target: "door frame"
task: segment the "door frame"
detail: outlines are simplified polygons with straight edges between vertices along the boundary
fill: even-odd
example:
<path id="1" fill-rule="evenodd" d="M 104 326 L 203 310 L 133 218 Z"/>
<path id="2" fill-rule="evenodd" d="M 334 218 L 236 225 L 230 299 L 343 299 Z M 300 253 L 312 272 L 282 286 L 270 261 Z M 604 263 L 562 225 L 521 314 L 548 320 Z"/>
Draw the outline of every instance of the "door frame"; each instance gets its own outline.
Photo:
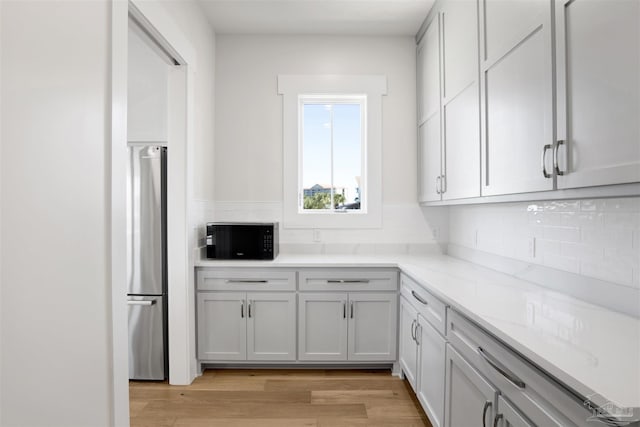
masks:
<path id="1" fill-rule="evenodd" d="M 108 190 L 110 209 L 107 213 L 107 225 L 110 230 L 110 249 L 111 292 L 110 296 L 112 324 L 111 336 L 112 400 L 112 425 L 129 426 L 128 359 L 128 321 L 126 299 L 126 179 L 127 155 L 127 94 L 129 13 L 133 15 L 155 41 L 178 60 L 177 74 L 170 78 L 170 89 L 177 76 L 184 82 L 178 109 L 171 105 L 176 122 L 169 124 L 169 134 L 172 138 L 168 166 L 169 183 L 167 191 L 169 206 L 167 230 L 168 248 L 168 284 L 169 352 L 169 384 L 190 384 L 196 376 L 195 337 L 194 254 L 195 231 L 190 222 L 193 199 L 193 177 L 188 173 L 193 163 L 194 128 L 193 115 L 195 101 L 194 76 L 197 68 L 195 50 L 175 22 L 161 4 L 140 0 L 114 0 L 111 6 L 111 148 L 106 154 L 110 173 Z"/>

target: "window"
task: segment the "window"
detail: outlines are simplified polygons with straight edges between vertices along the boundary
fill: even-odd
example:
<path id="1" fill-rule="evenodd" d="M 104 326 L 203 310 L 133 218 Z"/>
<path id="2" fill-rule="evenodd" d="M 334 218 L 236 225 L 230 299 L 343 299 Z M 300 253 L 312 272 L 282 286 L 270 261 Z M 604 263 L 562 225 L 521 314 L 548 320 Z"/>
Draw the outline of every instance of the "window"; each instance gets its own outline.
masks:
<path id="1" fill-rule="evenodd" d="M 365 170 L 366 136 L 365 127 L 366 105 L 366 95 L 345 95 L 328 97 L 324 96 L 302 95 L 299 98 L 299 153 L 301 154 L 299 175 L 298 212 L 315 213 L 324 212 L 359 213 L 366 212 L 366 201 L 364 184 L 367 180 L 363 174 Z"/>
<path id="2" fill-rule="evenodd" d="M 288 75 L 278 77 L 278 91 L 283 97 L 283 193 L 283 228 L 380 228 L 382 221 L 381 169 L 382 161 L 382 95 L 386 94 L 386 76 Z"/>

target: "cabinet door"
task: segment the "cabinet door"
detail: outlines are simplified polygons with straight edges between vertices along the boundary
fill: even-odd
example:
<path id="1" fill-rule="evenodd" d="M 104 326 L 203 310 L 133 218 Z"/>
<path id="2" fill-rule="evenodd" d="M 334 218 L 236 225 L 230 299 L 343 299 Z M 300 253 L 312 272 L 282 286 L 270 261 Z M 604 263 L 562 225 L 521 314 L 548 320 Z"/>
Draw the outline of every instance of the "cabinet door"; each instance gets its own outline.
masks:
<path id="1" fill-rule="evenodd" d="M 440 111 L 440 41 L 439 16 L 436 14 L 429 24 L 424 35 L 417 48 L 417 69 L 418 91 L 418 124 L 422 124 L 428 119 Z"/>
<path id="2" fill-rule="evenodd" d="M 420 125 L 418 131 L 420 182 L 420 186 L 419 202 L 437 201 L 441 200 L 441 191 L 440 187 L 441 177 L 441 135 L 440 131 L 441 127 L 440 118 L 440 114 L 438 113 Z"/>
<path id="3" fill-rule="evenodd" d="M 296 359 L 295 337 L 296 331 L 296 315 L 295 304 L 296 298 L 295 293 L 283 293 L 270 292 L 266 293 L 247 293 L 247 360 L 274 360 L 283 361 Z"/>
<path id="4" fill-rule="evenodd" d="M 521 193 L 554 189 L 551 158 L 553 143 L 553 104 L 551 25 L 551 2 L 538 0 L 481 0 L 481 41 L 481 122 L 483 195 Z M 541 164 L 541 157 L 544 157 L 545 169 Z M 545 177 L 543 168 L 548 172 Z"/>
<path id="5" fill-rule="evenodd" d="M 347 361 L 347 293 L 300 293 L 299 298 L 299 315 L 298 356 L 299 360 L 312 361 Z"/>
<path id="6" fill-rule="evenodd" d="M 348 360 L 353 361 L 395 361 L 397 352 L 397 293 L 349 293 L 349 302 L 348 343 Z"/>
<path id="7" fill-rule="evenodd" d="M 417 72 L 418 94 L 418 132 L 420 180 L 419 185 L 419 201 L 424 202 L 441 200 L 440 191 L 440 185 L 442 165 L 442 151 L 440 101 L 441 97 L 440 84 L 440 41 L 439 16 L 437 13 L 430 23 L 418 47 L 418 68 Z"/>
<path id="8" fill-rule="evenodd" d="M 563 142 L 558 149 L 558 166 L 563 175 L 558 176 L 558 188 L 569 188 L 613 184 L 640 182 L 640 79 L 640 3 L 636 0 L 596 1 L 574 0 L 556 0 L 558 140 Z"/>
<path id="9" fill-rule="evenodd" d="M 499 422 L 501 427 L 532 427 L 535 425 L 528 421 L 524 415 L 523 415 L 502 396 L 498 397 L 497 413 L 496 418 Z"/>
<path id="10" fill-rule="evenodd" d="M 445 404 L 444 425 L 448 427 L 456 427 L 492 425 L 497 396 L 497 391 L 465 360 L 448 343 L 446 351 L 445 386 Z"/>
<path id="11" fill-rule="evenodd" d="M 433 427 L 443 427 L 445 386 L 446 341 L 426 320 L 419 316 L 418 321 L 419 326 L 416 332 L 416 336 L 419 349 L 418 389 L 417 396 L 429 418 Z"/>
<path id="12" fill-rule="evenodd" d="M 405 298 L 400 297 L 400 307 L 399 348 L 399 362 L 404 374 L 414 391 L 417 389 L 417 361 L 418 351 L 417 342 L 415 338 L 415 329 L 417 325 L 417 310 L 411 304 L 407 302 Z"/>
<path id="13" fill-rule="evenodd" d="M 230 292 L 226 293 L 217 293 L 199 292 L 197 296 L 198 322 L 198 359 L 203 360 L 246 360 L 246 314 L 245 293 Z"/>

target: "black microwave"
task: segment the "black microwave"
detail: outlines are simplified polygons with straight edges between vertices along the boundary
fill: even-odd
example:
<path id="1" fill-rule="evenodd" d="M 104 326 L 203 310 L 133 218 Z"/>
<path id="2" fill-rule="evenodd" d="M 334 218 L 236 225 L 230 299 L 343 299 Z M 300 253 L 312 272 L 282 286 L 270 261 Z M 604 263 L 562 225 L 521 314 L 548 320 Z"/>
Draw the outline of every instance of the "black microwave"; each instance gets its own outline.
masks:
<path id="1" fill-rule="evenodd" d="M 279 249 L 278 234 L 279 224 L 275 223 L 206 223 L 206 253 L 208 259 L 234 259 L 257 260 L 273 260 L 278 254 Z"/>

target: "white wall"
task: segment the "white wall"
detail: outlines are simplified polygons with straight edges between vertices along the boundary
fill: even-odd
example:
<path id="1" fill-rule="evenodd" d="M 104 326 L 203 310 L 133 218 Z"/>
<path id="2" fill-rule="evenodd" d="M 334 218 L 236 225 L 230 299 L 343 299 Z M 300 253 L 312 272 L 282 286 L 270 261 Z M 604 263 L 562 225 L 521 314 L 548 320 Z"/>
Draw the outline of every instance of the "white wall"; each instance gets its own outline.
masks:
<path id="1" fill-rule="evenodd" d="M 1 230 L 2 297 L 0 309 L 1 377 L 0 426 L 105 426 L 111 424 L 111 334 L 108 200 L 110 196 L 108 160 L 105 154 L 109 149 L 110 76 L 109 69 L 110 3 L 106 1 L 79 2 L 75 1 L 37 2 L 1 1 L 0 47 L 1 71 Z"/>
<path id="2" fill-rule="evenodd" d="M 628 198 L 518 203 L 450 207 L 450 244 L 456 245 L 577 274 L 640 290 L 640 198 Z M 531 256 L 529 244 L 535 237 L 535 255 Z"/>
<path id="3" fill-rule="evenodd" d="M 425 218 L 416 204 L 416 160 L 415 41 L 410 37 L 265 36 L 218 35 L 216 41 L 216 142 L 215 185 L 216 205 L 214 213 L 204 214 L 203 220 L 280 220 L 283 200 L 282 99 L 277 94 L 277 75 L 282 74 L 383 74 L 388 78 L 388 95 L 383 97 L 383 228 L 370 230 L 321 230 L 320 239 L 322 244 L 401 243 L 434 244 Z M 280 243 L 313 243 L 313 231 L 282 229 Z"/>

